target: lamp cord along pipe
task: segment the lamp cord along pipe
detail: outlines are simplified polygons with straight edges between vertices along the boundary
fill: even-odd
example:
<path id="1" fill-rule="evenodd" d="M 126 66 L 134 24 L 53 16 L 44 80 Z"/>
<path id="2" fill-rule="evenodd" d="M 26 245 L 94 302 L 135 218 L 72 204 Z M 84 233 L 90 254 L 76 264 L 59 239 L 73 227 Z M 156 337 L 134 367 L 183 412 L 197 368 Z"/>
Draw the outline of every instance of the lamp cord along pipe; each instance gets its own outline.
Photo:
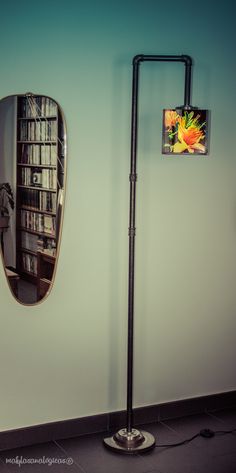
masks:
<path id="1" fill-rule="evenodd" d="M 136 55 L 133 59 L 132 101 L 131 122 L 131 147 L 130 170 L 130 197 L 129 220 L 129 262 L 128 285 L 128 336 L 127 359 L 127 422 L 126 426 L 128 435 L 132 435 L 133 425 L 133 338 L 134 316 L 134 271 L 135 239 L 135 231 L 136 233 L 135 222 L 136 194 L 136 183 L 137 179 L 136 168 L 137 157 L 138 117 L 138 97 L 139 75 L 139 67 L 140 63 L 145 61 L 162 62 L 183 62 L 185 66 L 184 108 L 190 108 L 191 88 L 191 74 L 192 60 L 190 56 L 186 55 L 177 56 L 167 55 Z"/>

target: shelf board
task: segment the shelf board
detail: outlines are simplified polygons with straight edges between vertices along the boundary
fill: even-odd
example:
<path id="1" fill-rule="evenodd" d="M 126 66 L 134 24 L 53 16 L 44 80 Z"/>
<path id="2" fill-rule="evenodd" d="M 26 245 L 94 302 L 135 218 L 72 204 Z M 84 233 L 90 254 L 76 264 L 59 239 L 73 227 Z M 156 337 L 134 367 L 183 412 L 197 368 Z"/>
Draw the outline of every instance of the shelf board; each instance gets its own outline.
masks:
<path id="1" fill-rule="evenodd" d="M 42 141 L 44 140 L 18 140 L 17 143 L 20 144 L 33 144 L 50 145 L 56 145 L 57 143 L 57 141 L 55 140 L 48 140 Z"/>
<path id="2" fill-rule="evenodd" d="M 56 214 L 57 213 L 48 211 L 44 210 L 41 210 L 37 208 L 30 206 L 25 205 L 21 205 L 19 208 L 23 210 L 27 210 L 38 213 L 54 216 L 56 216 Z"/>
<path id="3" fill-rule="evenodd" d="M 51 260 L 55 262 L 56 256 L 46 252 L 48 251 L 44 249 L 43 250 L 39 249 L 38 249 L 35 251 L 27 248 L 21 247 L 20 247 L 19 251 L 33 255 L 37 257 L 38 253 L 39 252 L 43 253 L 44 257 L 49 258 Z"/>
<path id="4" fill-rule="evenodd" d="M 57 115 L 50 115 L 46 116 L 38 116 L 34 117 L 36 116 L 22 117 L 18 117 L 18 120 L 35 121 L 44 121 L 53 120 L 57 120 Z"/>
<path id="5" fill-rule="evenodd" d="M 36 256 L 37 256 L 37 252 L 26 248 L 21 247 L 19 251 L 30 254 Z"/>
<path id="6" fill-rule="evenodd" d="M 22 232 L 24 232 L 22 231 L 29 233 L 36 235 L 37 235 L 48 238 L 55 239 L 56 237 L 56 235 L 55 234 L 45 233 L 47 232 L 42 232 L 31 229 L 24 227 L 22 227 L 22 226 L 17 229 Z"/>
<path id="7" fill-rule="evenodd" d="M 27 167 L 32 168 L 30 167 L 36 168 L 34 167 L 39 168 L 45 169 L 43 168 L 52 169 L 57 169 L 57 165 L 41 164 L 35 164 L 21 163 L 17 163 L 17 166 L 23 167 Z"/>
<path id="8" fill-rule="evenodd" d="M 20 184 L 18 184 L 17 187 L 20 188 L 36 190 L 49 192 L 53 192 L 55 193 L 58 191 L 55 189 L 51 189 L 38 186 L 28 186 Z"/>
<path id="9" fill-rule="evenodd" d="M 31 277 L 36 281 L 37 279 L 37 274 L 34 273 L 26 270 L 27 269 L 22 268 L 24 269 L 20 269 L 22 270 L 17 272 L 22 275 L 23 274 L 24 276 L 24 274 Z"/>
<path id="10" fill-rule="evenodd" d="M 46 278 L 40 278 L 40 282 L 43 282 L 49 285 L 53 284 L 52 283 L 52 281 Z"/>

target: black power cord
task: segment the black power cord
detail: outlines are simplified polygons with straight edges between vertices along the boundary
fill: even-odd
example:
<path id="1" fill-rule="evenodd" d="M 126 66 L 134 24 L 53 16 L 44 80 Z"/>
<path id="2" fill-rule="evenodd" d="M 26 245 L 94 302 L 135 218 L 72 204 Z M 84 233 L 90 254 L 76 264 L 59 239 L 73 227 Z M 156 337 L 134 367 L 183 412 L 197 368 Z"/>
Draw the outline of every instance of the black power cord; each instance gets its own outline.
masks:
<path id="1" fill-rule="evenodd" d="M 210 429 L 206 428 L 201 430 L 199 430 L 201 431 L 190 438 L 180 442 L 171 444 L 158 444 L 155 446 L 156 448 L 167 447 L 172 447 L 179 446 L 190 443 L 193 440 L 198 437 L 209 438 L 211 438 L 215 436 L 215 435 L 219 435 L 232 434 L 236 433 L 236 428 L 231 430 L 214 431 Z"/>

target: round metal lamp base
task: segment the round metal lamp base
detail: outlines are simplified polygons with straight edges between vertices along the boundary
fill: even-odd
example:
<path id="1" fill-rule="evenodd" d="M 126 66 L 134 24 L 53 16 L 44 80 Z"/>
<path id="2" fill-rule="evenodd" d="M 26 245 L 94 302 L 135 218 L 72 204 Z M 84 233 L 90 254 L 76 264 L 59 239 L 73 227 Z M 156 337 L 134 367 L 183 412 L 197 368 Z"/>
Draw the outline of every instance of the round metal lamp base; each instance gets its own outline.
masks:
<path id="1" fill-rule="evenodd" d="M 126 428 L 120 430 L 114 435 L 103 440 L 105 446 L 109 449 L 115 451 L 119 453 L 132 454 L 139 453 L 137 452 L 143 453 L 148 451 L 155 447 L 155 439 L 152 434 L 145 431 L 140 431 L 136 429 L 132 429 L 129 433 Z"/>

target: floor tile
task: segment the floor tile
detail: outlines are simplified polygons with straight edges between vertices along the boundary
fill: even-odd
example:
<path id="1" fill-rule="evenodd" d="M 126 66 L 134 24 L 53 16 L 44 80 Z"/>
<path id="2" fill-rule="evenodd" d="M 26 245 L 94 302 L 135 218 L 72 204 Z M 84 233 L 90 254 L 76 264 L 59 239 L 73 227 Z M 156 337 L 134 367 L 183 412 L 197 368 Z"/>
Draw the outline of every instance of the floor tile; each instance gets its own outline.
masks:
<path id="1" fill-rule="evenodd" d="M 228 409 L 230 410 L 226 410 L 216 411 L 209 414 L 214 418 L 215 418 L 225 423 L 227 425 L 223 427 L 227 429 L 236 429 L 236 409 Z"/>
<path id="2" fill-rule="evenodd" d="M 3 473 L 9 473 L 9 468 L 8 470 L 6 463 L 5 465 L 5 461 L 0 459 L 0 472 Z"/>
<path id="3" fill-rule="evenodd" d="M 77 465 L 75 463 L 73 458 L 70 458 L 62 452 L 60 448 L 52 442 L 28 447 L 24 447 L 0 452 L 0 458 L 6 470 L 10 472 L 31 473 L 84 473 L 82 469 Z"/>
<path id="4" fill-rule="evenodd" d="M 217 430 L 222 428 L 222 421 L 210 415 L 206 414 L 202 414 L 196 415 L 169 420 L 164 421 L 163 424 L 170 427 L 175 431 L 182 435 L 183 431 L 185 436 L 190 436 L 198 433 L 201 429 L 208 428 L 213 430 Z"/>
<path id="5" fill-rule="evenodd" d="M 58 441 L 58 445 L 60 445 L 69 456 L 73 457 L 77 464 L 81 466 L 85 471 L 87 473 L 146 473 L 151 470 L 152 465 L 148 462 L 146 460 L 148 453 L 141 455 L 133 455 L 121 454 L 109 451 L 103 444 L 103 438 L 109 435 L 94 434 L 86 437 L 79 437 L 77 438 Z M 162 473 L 158 468 L 156 473 Z"/>
<path id="6" fill-rule="evenodd" d="M 235 473 L 236 471 L 236 454 L 231 454 L 229 455 L 222 455 L 215 457 L 210 458 L 207 462 L 203 464 L 203 469 L 199 468 L 199 464 L 196 468 L 196 473 L 204 473 L 208 472 L 211 473 Z"/>
<path id="7" fill-rule="evenodd" d="M 163 473 L 193 473 L 193 464 L 199 465 L 199 454 L 197 450 L 191 447 L 184 445 L 183 446 L 167 448 L 161 448 L 157 447 L 155 450 L 151 451 L 146 459 L 150 466 L 150 471 L 154 470 L 160 471 Z"/>
<path id="8" fill-rule="evenodd" d="M 183 435 L 173 430 L 171 427 L 167 426 L 162 422 L 158 422 L 147 425 L 140 426 L 145 430 L 151 433 L 155 437 L 156 443 L 155 449 L 145 456 L 145 460 L 152 469 L 150 469 L 150 473 L 154 473 L 159 470 L 163 473 L 167 472 L 176 473 L 187 473 L 191 472 L 192 464 L 192 455 L 190 449 L 185 449 L 185 446 L 181 446 L 181 450 L 177 447 L 163 447 L 160 445 L 170 445 L 178 443 L 185 439 L 184 432 Z M 183 469 L 183 460 L 185 467 Z"/>
<path id="9" fill-rule="evenodd" d="M 185 436 L 186 439 L 206 428 L 215 431 L 221 431 L 225 429 L 226 424 L 223 424 L 222 420 L 212 416 L 208 415 L 200 415 L 196 416 L 190 416 L 186 418 L 177 419 L 166 421 L 164 425 L 167 425 L 173 429 L 177 432 Z M 216 456 L 220 453 L 221 454 L 234 453 L 236 450 L 236 435 L 229 434 L 225 435 L 220 435 L 216 434 L 213 438 L 204 438 L 200 436 L 193 440 L 192 445 L 200 450 L 202 455 L 207 459 L 209 457 Z"/>

